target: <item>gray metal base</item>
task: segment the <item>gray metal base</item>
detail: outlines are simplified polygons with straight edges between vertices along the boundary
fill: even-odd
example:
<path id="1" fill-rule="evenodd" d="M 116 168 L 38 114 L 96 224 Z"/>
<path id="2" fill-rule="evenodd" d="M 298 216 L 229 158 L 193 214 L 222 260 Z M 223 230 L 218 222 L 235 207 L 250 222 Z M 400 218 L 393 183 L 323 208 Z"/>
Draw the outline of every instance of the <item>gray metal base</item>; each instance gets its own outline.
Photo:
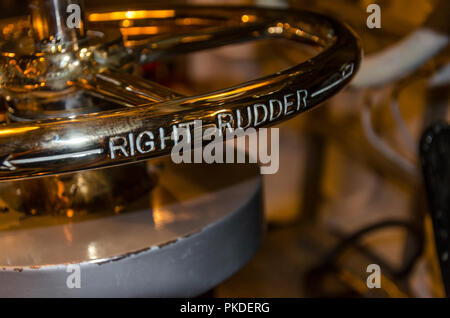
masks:
<path id="1" fill-rule="evenodd" d="M 153 209 L 108 216 L 76 223 L 0 232 L 0 297 L 189 297 L 199 295 L 211 289 L 237 271 L 248 262 L 259 246 L 263 232 L 263 220 L 261 190 L 261 181 L 258 168 L 252 165 L 202 165 L 176 166 L 166 160 L 161 174 L 160 183 L 152 194 Z M 80 288 L 70 288 L 67 286 L 77 287 L 75 275 L 79 267 Z"/>

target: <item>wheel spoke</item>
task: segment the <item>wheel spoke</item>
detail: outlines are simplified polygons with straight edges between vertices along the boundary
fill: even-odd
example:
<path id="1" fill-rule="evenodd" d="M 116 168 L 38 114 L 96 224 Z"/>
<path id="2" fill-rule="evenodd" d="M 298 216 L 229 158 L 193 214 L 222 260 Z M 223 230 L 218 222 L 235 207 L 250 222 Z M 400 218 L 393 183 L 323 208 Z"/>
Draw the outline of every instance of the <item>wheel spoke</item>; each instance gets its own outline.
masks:
<path id="1" fill-rule="evenodd" d="M 97 97 L 114 102 L 123 106 L 130 107 L 149 105 L 158 102 L 170 100 L 182 96 L 182 95 L 166 87 L 151 81 L 120 71 L 107 70 L 97 74 L 93 79 L 80 79 L 76 84 L 87 92 Z"/>

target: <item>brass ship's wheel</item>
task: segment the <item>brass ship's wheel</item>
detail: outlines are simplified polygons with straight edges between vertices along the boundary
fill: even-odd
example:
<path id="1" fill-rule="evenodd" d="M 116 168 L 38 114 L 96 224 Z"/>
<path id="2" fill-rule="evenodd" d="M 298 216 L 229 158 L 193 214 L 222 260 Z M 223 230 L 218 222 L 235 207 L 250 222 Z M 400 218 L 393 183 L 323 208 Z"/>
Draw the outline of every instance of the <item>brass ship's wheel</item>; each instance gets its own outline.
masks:
<path id="1" fill-rule="evenodd" d="M 271 126 L 310 109 L 339 91 L 355 74 L 360 63 L 361 51 L 357 38 L 346 26 L 328 17 L 304 11 L 239 7 L 187 7 L 151 8 L 141 7 L 93 12 L 86 12 L 80 1 L 59 1 L 35 0 L 30 3 L 31 17 L 4 21 L 0 49 L 1 93 L 8 104 L 7 123 L 0 127 L 0 180 L 13 180 L 111 166 L 143 160 L 168 154 L 176 141 L 178 130 L 182 128 L 193 129 L 193 120 L 202 120 L 203 127 L 213 127 L 217 129 Z M 284 38 L 292 41 L 310 44 L 321 49 L 321 53 L 305 62 L 285 70 L 236 86 L 198 96 L 184 96 L 164 86 L 132 75 L 127 71 L 131 66 L 180 54 L 263 38 Z"/>

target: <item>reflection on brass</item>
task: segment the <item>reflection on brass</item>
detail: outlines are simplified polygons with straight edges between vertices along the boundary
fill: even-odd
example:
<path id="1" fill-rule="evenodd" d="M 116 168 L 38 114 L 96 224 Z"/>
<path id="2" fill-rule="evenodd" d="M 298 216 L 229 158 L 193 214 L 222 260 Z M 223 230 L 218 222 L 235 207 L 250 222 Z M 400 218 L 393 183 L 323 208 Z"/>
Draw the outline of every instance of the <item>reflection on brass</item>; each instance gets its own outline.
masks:
<path id="1" fill-rule="evenodd" d="M 130 20 L 137 19 L 159 19 L 170 18 L 175 16 L 175 10 L 132 10 L 130 11 L 121 11 L 102 13 L 91 13 L 89 16 L 89 20 L 94 22 L 103 21 L 126 20 L 126 19 Z"/>
<path id="2" fill-rule="evenodd" d="M 71 220 L 75 221 L 87 219 L 85 217 L 100 216 L 106 214 L 117 214 L 126 212 L 137 208 L 148 209 L 150 204 L 149 195 L 152 189 L 156 186 L 158 174 L 154 172 L 148 174 L 146 164 L 137 164 L 98 170 L 85 171 L 59 176 L 52 176 L 41 178 L 36 178 L 14 182 L 3 183 L 0 188 L 0 230 L 11 229 L 15 227 L 15 221 L 22 221 L 25 217 L 36 216 L 47 216 L 60 217 L 55 220 L 59 223 Z"/>
<path id="3" fill-rule="evenodd" d="M 153 187 L 156 180 L 152 180 L 146 171 L 145 165 L 139 164 L 107 169 L 87 171 L 78 173 L 19 181 L 19 187 L 22 200 L 21 207 L 27 215 L 41 215 L 45 214 L 62 215 L 73 217 L 74 213 L 85 214 L 109 210 L 117 213 L 121 212 L 135 200 L 139 199 Z"/>

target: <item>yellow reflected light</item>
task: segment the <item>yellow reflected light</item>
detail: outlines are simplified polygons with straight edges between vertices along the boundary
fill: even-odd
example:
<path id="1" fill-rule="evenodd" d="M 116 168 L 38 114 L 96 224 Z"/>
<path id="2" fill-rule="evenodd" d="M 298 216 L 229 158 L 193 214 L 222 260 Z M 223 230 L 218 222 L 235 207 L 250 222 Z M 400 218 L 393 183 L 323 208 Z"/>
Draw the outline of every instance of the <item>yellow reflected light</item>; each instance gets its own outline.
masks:
<path id="1" fill-rule="evenodd" d="M 211 38 L 213 36 L 209 34 L 206 34 L 204 35 L 186 36 L 181 39 L 181 42 L 184 43 L 189 43 L 196 42 L 205 41 Z"/>
<path id="2" fill-rule="evenodd" d="M 149 26 L 145 27 L 139 27 L 121 28 L 120 30 L 123 36 L 127 36 L 146 35 L 151 35 L 158 34 L 158 32 L 159 28 L 155 26 Z"/>
<path id="3" fill-rule="evenodd" d="M 269 84 L 271 83 L 269 81 L 265 81 L 263 82 L 236 88 L 225 92 L 213 94 L 214 95 L 208 95 L 196 98 L 193 98 L 189 100 L 189 102 L 208 101 L 217 101 L 227 97 L 238 96 L 242 94 L 252 90 L 253 89 L 259 88 Z"/>
<path id="4" fill-rule="evenodd" d="M 132 21 L 131 21 L 127 19 L 128 20 L 123 20 L 121 24 L 122 26 L 123 27 L 130 27 L 132 25 Z"/>
<path id="5" fill-rule="evenodd" d="M 241 21 L 244 23 L 250 22 L 254 22 L 256 20 L 256 16 L 254 15 L 249 15 L 245 14 L 241 16 Z"/>
<path id="6" fill-rule="evenodd" d="M 102 21 L 109 21 L 129 19 L 131 20 L 136 19 L 140 19 L 153 18 L 157 19 L 170 18 L 175 16 L 175 10 L 139 10 L 137 11 L 120 11 L 104 13 L 93 13 L 89 15 L 89 21 L 95 22 Z"/>
<path id="7" fill-rule="evenodd" d="M 8 129 L 1 129 L 0 131 L 0 135 L 15 134 L 22 133 L 38 129 L 41 127 L 37 126 L 31 126 L 29 127 L 19 127 Z"/>

